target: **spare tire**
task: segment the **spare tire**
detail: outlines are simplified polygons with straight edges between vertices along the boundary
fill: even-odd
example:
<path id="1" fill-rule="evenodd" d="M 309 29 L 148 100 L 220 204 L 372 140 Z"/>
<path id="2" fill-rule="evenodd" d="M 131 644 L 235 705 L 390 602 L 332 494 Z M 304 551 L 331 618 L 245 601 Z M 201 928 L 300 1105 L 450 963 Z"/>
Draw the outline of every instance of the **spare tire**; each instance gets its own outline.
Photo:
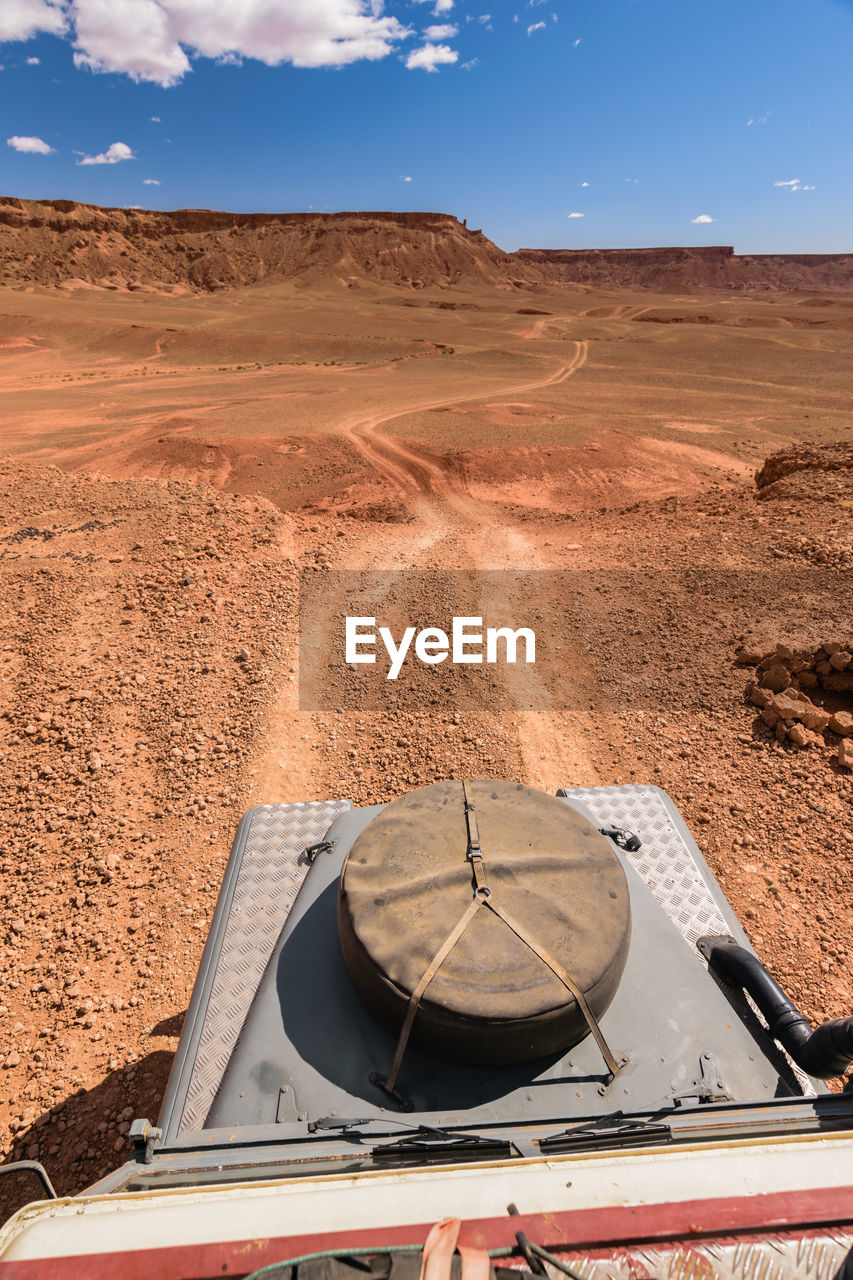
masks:
<path id="1" fill-rule="evenodd" d="M 338 904 L 339 937 L 347 968 L 364 1002 L 395 1036 L 400 1031 L 413 990 L 473 899 L 474 887 L 461 781 L 444 781 L 418 789 L 387 805 L 354 842 L 341 873 Z M 630 943 L 630 902 L 625 872 L 612 846 L 580 812 L 567 803 L 522 785 L 504 781 L 467 781 L 468 798 L 475 806 L 487 882 L 496 903 L 520 924 L 581 989 L 597 1019 L 605 1012 L 618 986 Z M 480 908 L 425 990 L 414 1023 L 411 1041 L 430 1053 L 458 1062 L 507 1065 L 566 1051 L 589 1031 L 578 1003 L 547 964 L 486 905 Z"/>

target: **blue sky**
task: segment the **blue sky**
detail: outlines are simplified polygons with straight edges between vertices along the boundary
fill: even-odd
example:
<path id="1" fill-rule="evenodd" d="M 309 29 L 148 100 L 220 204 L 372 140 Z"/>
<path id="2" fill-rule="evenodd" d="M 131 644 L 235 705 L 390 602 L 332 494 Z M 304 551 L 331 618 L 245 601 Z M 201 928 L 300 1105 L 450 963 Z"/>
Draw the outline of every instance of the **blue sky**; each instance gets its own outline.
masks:
<path id="1" fill-rule="evenodd" d="M 464 217 L 504 248 L 733 244 L 738 252 L 853 252 L 853 3 L 849 0 L 718 0 L 714 5 L 656 0 L 333 0 L 74 0 L 1 0 L 0 17 L 2 120 L 0 194 L 166 209 L 200 207 L 248 211 L 364 209 L 440 210 Z"/>

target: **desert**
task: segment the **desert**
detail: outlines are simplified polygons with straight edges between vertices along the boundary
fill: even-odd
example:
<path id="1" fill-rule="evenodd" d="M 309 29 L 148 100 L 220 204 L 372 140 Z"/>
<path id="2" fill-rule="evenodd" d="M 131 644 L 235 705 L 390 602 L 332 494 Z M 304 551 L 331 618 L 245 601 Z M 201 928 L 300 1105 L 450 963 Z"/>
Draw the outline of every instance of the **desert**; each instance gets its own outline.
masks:
<path id="1" fill-rule="evenodd" d="M 852 1013 L 853 840 L 853 443 L 853 255 L 735 255 L 730 249 L 506 253 L 450 214 L 240 215 L 198 210 L 161 214 L 8 198 L 0 203 L 0 375 L 4 420 L 0 470 L 0 751 L 2 826 L 0 1121 L 4 1160 L 42 1160 L 60 1194 L 77 1192 L 125 1159 L 130 1120 L 157 1114 L 235 827 L 249 805 L 342 797 L 378 804 L 441 777 L 508 778 L 542 788 L 652 781 L 673 796 L 763 961 L 813 1022 Z M 471 599 L 553 628 L 537 687 L 465 700 L 458 675 L 433 685 L 429 671 L 365 709 L 350 702 L 347 673 L 325 700 L 301 696 L 300 594 L 366 574 L 401 593 L 413 626 L 448 616 L 453 575 L 477 575 Z"/>

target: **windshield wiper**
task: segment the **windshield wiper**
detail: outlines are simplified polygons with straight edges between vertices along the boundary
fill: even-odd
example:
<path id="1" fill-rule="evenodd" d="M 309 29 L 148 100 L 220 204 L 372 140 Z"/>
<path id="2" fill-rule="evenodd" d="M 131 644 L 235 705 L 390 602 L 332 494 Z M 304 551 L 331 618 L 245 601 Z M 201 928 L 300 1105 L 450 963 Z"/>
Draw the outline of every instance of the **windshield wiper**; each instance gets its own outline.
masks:
<path id="1" fill-rule="evenodd" d="M 410 1154 L 443 1153 L 454 1155 L 475 1152 L 479 1155 L 491 1154 L 497 1157 L 513 1155 L 514 1145 L 507 1139 L 490 1137 L 463 1130 L 454 1130 L 422 1124 L 415 1126 L 403 1126 L 400 1121 L 382 1117 L 350 1118 L 325 1116 L 309 1123 L 308 1128 L 311 1134 L 321 1131 L 337 1131 L 346 1136 L 361 1138 L 380 1135 L 352 1134 L 351 1131 L 369 1125 L 383 1126 L 389 1124 L 400 1125 L 407 1130 L 398 1139 L 373 1147 L 370 1154 L 373 1159 L 396 1158 Z"/>
<path id="2" fill-rule="evenodd" d="M 370 1154 L 374 1160 L 395 1159 L 412 1155 L 455 1158 L 466 1155 L 489 1156 L 496 1158 L 504 1158 L 514 1154 L 513 1144 L 507 1139 L 488 1137 L 480 1134 L 419 1125 L 416 1129 L 400 1138 L 373 1148 Z"/>
<path id="3" fill-rule="evenodd" d="M 655 1145 L 672 1141 L 672 1130 L 669 1124 L 659 1121 L 631 1120 L 618 1113 L 584 1124 L 575 1126 L 541 1140 L 539 1144 L 541 1152 L 592 1150 L 644 1145 Z"/>

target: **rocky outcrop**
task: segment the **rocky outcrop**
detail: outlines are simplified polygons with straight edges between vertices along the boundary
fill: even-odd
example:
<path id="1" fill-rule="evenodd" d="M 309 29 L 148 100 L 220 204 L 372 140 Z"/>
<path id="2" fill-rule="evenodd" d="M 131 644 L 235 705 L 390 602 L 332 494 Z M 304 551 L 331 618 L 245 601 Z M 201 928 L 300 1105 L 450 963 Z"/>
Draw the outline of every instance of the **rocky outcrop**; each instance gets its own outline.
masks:
<path id="1" fill-rule="evenodd" d="M 649 289 L 664 293 L 708 288 L 743 289 L 812 289 L 853 288 L 853 255 L 735 255 L 732 246 L 684 247 L 618 250 L 523 249 L 508 254 L 454 215 L 426 212 L 252 213 L 189 209 L 166 212 L 127 208 L 107 208 L 66 200 L 37 201 L 0 196 L 0 284 L 56 286 L 74 282 L 110 289 L 218 290 L 279 278 L 308 284 L 329 279 L 351 287 L 364 280 L 410 288 L 477 283 L 508 289 L 557 284 Z"/>
<path id="2" fill-rule="evenodd" d="M 829 443 L 798 442 L 769 456 L 755 476 L 756 496 L 761 503 L 775 503 L 782 511 L 801 509 L 807 503 L 822 514 L 819 524 L 807 530 L 791 525 L 780 525 L 771 552 L 778 560 L 805 561 L 817 566 L 826 566 L 846 570 L 853 568 L 853 524 L 849 515 L 853 507 L 853 444 L 843 441 Z"/>
<path id="3" fill-rule="evenodd" d="M 747 637 L 736 651 L 735 660 L 739 665 L 757 667 L 756 678 L 747 685 L 746 694 L 748 701 L 760 709 L 761 720 L 772 730 L 778 742 L 788 741 L 800 748 L 837 743 L 836 758 L 842 767 L 853 767 L 853 715 L 849 710 L 832 705 L 825 706 L 812 700 L 826 691 L 831 695 L 850 695 L 853 691 L 853 641 L 825 640 L 820 643 L 806 640 L 779 641 L 773 646 L 766 639 Z"/>
<path id="4" fill-rule="evenodd" d="M 821 255 L 735 255 L 732 245 L 640 249 L 576 250 L 519 249 L 515 256 L 521 261 L 537 267 L 547 279 L 560 284 L 576 283 L 617 288 L 647 288 L 661 293 L 701 288 L 752 289 L 816 289 L 853 288 L 853 254 Z"/>
<path id="5" fill-rule="evenodd" d="M 75 281 L 111 289 L 184 288 L 208 292 L 274 279 L 290 279 L 307 284 L 327 280 L 351 287 L 365 281 L 416 288 L 474 282 L 508 289 L 528 287 L 541 280 L 535 268 L 519 262 L 453 216 L 439 213 L 360 212 L 285 214 L 246 214 L 204 210 L 161 212 L 101 207 L 69 201 L 34 201 L 0 199 L 0 283 L 54 285 Z"/>
<path id="6" fill-rule="evenodd" d="M 755 483 L 759 490 L 766 490 L 785 477 L 802 472 L 848 472 L 853 474 L 853 443 L 840 441 L 827 444 L 799 442 L 769 456 L 756 475 Z"/>

